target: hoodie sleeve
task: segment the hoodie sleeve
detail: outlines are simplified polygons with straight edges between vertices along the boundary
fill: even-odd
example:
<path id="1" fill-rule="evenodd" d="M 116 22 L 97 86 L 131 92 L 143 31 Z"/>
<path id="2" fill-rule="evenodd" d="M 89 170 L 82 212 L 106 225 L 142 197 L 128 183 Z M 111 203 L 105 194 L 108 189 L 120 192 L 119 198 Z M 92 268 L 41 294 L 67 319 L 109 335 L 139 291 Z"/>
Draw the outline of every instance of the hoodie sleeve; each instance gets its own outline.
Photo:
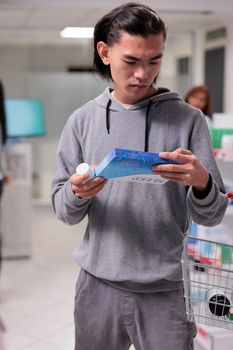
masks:
<path id="1" fill-rule="evenodd" d="M 75 112 L 68 120 L 64 128 L 59 141 L 55 163 L 55 167 L 52 179 L 51 192 L 52 202 L 54 210 L 59 220 L 71 225 L 78 223 L 84 218 L 88 211 L 91 200 L 81 199 L 75 196 L 72 190 L 69 180 L 70 176 L 74 174 L 77 165 L 83 162 L 82 152 L 77 133 L 77 127 L 74 129 L 75 116 Z"/>
<path id="2" fill-rule="evenodd" d="M 223 182 L 212 151 L 209 131 L 204 117 L 198 110 L 190 139 L 190 148 L 208 170 L 211 177 L 211 184 L 209 192 L 206 197 L 201 199 L 196 197 L 192 187 L 190 187 L 187 196 L 187 203 L 190 214 L 194 222 L 201 225 L 210 227 L 219 224 L 223 218 L 228 204 L 228 200 L 225 195 L 225 190 Z"/>
<path id="3" fill-rule="evenodd" d="M 212 227 L 218 224 L 222 221 L 224 215 L 228 204 L 228 200 L 224 194 L 220 191 L 219 186 L 213 179 L 212 182 L 210 191 L 206 197 L 202 199 L 196 197 L 192 188 L 189 189 L 187 199 L 189 211 L 190 211 L 193 221 L 200 225 Z"/>

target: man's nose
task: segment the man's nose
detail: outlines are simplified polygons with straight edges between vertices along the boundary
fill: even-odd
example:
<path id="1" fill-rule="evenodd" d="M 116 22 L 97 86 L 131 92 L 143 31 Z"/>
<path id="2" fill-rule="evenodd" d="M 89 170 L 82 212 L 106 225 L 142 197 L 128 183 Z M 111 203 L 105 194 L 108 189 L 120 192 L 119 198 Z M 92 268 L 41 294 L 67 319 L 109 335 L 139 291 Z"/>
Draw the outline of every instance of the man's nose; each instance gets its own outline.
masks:
<path id="1" fill-rule="evenodd" d="M 135 78 L 142 80 L 146 79 L 147 77 L 148 79 L 148 67 L 144 65 L 145 66 L 140 66 L 136 68 L 138 69 L 136 69 L 134 74 Z"/>

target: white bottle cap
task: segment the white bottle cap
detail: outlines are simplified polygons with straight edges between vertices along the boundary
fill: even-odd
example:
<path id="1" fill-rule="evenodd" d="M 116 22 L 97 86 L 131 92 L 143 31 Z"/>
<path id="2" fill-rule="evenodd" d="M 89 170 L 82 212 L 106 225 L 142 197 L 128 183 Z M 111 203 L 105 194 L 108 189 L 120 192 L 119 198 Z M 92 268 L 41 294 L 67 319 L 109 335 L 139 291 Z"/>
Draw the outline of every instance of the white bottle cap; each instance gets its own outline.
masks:
<path id="1" fill-rule="evenodd" d="M 88 166 L 90 165 L 86 163 L 82 163 L 78 165 L 76 169 L 76 173 L 79 175 L 82 175 L 88 173 L 89 175 L 89 177 L 94 177 L 94 172 L 90 166 Z"/>

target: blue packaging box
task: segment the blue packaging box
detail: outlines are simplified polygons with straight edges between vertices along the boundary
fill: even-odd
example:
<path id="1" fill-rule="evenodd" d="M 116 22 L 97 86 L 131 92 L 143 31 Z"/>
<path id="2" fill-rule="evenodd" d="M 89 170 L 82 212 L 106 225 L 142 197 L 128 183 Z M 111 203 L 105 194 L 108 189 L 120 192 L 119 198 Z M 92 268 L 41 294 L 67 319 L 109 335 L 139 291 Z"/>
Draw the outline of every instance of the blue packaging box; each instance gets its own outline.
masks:
<path id="1" fill-rule="evenodd" d="M 155 153 L 132 150 L 124 149 L 114 148 L 103 160 L 98 166 L 95 171 L 95 176 L 103 177 L 109 179 L 115 179 L 138 182 L 151 183 L 161 184 L 167 182 L 167 180 L 158 175 L 152 173 L 152 165 L 167 164 L 180 164 L 176 161 L 168 160 L 160 157 L 159 153 Z"/>

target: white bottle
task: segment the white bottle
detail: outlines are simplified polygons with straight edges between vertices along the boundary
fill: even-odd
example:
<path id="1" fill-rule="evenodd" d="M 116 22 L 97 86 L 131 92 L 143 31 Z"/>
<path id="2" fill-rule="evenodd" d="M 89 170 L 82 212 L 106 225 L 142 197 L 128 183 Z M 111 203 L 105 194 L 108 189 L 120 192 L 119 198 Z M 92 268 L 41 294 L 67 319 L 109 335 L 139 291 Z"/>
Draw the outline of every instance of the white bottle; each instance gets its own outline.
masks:
<path id="1" fill-rule="evenodd" d="M 83 163 L 79 164 L 76 168 L 76 173 L 79 175 L 83 175 L 87 173 L 89 174 L 88 180 L 94 177 L 95 175 L 95 171 L 86 163 Z"/>

